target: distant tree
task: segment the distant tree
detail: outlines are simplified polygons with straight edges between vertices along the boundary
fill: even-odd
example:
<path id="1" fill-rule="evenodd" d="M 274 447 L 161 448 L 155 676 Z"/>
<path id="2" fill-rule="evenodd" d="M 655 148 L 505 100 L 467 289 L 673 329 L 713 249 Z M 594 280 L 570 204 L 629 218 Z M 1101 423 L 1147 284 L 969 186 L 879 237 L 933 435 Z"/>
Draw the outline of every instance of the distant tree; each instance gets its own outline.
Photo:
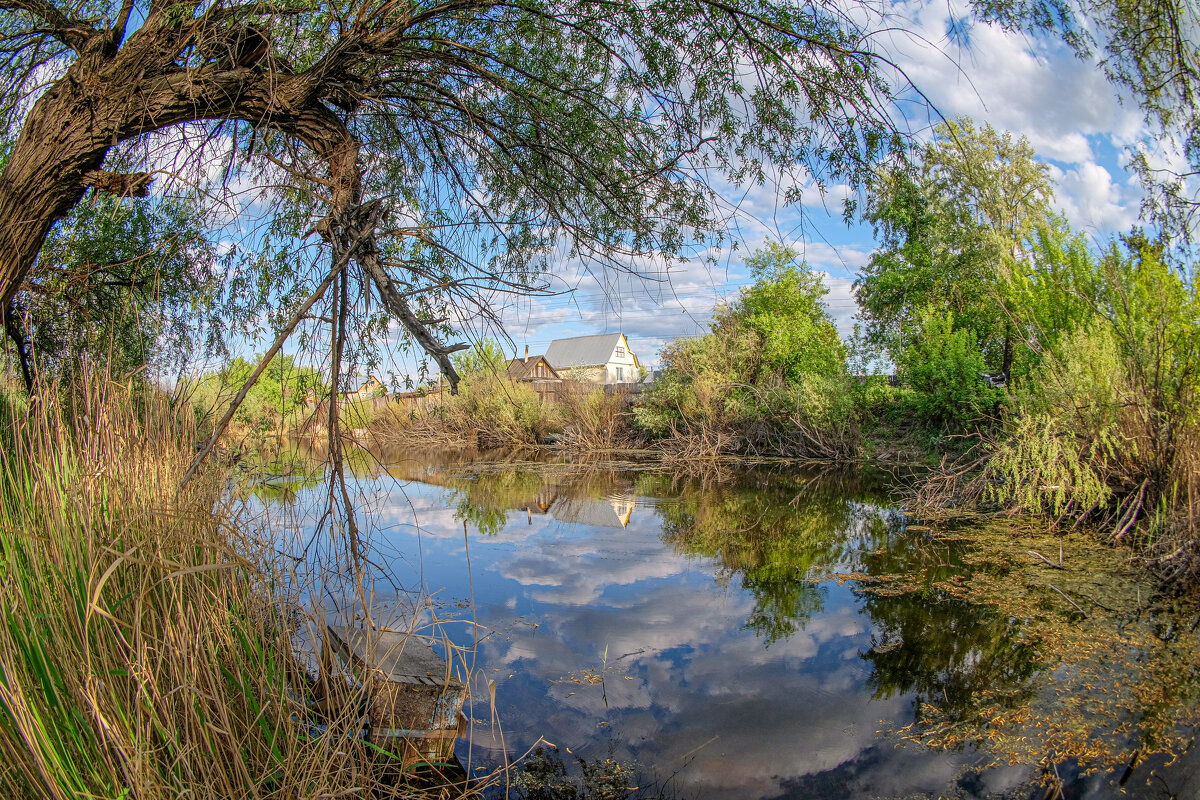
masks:
<path id="1" fill-rule="evenodd" d="M 284 422 L 304 407 L 306 397 L 312 389 L 319 398 L 329 398 L 329 387 L 319 370 L 299 364 L 292 355 L 280 354 L 270 360 L 263 374 L 237 409 L 232 421 L 241 431 L 258 435 L 283 433 Z M 228 408 L 237 391 L 255 369 L 254 364 L 239 355 L 218 369 L 183 383 L 182 394 L 189 398 L 202 430 L 211 430 L 212 426 Z"/>
<path id="2" fill-rule="evenodd" d="M 1148 189 L 1143 209 L 1170 238 L 1182 242 L 1195 242 L 1197 214 L 1200 210 L 1200 5 L 1194 0 L 973 0 L 972 5 L 982 18 L 997 21 L 1010 28 L 1059 35 L 1082 56 L 1097 56 L 1108 78 L 1132 96 L 1149 122 L 1160 134 L 1153 139 L 1168 143 L 1168 157 L 1180 158 L 1186 166 L 1177 170 L 1153 160 L 1143 149 L 1133 150 L 1133 167 Z M 1178 148 L 1170 153 L 1172 139 Z"/>
<path id="3" fill-rule="evenodd" d="M 1010 375 L 1020 333 L 1006 305 L 1006 290 L 1014 277 L 1036 270 L 1036 242 L 1039 230 L 1056 223 L 1050 206 L 1053 190 L 1047 167 L 1039 161 L 1027 140 L 961 119 L 939 125 L 933 140 L 918 153 L 915 172 L 900 167 L 883 172 L 872 185 L 865 217 L 874 224 L 880 246 L 858 278 L 857 289 L 869 337 L 888 348 L 895 359 L 904 348 L 904 333 L 927 308 L 952 316 L 958 326 L 973 332 L 990 370 Z"/>
<path id="4" fill-rule="evenodd" d="M 810 270 L 793 247 L 770 243 L 745 259 L 756 280 L 731 303 L 716 310 L 709 335 L 674 340 L 661 352 L 662 371 L 636 413 L 639 424 L 653 433 L 694 437 L 703 447 L 723 451 L 792 453 L 831 458 L 845 456 L 852 446 L 847 434 L 852 404 L 847 386 L 846 350 L 821 299 L 828 293 L 820 274 Z"/>
<path id="5" fill-rule="evenodd" d="M 713 326 L 714 334 L 720 335 L 726 329 L 741 327 L 753 334 L 750 351 L 746 354 L 749 359 L 761 359 L 745 376 L 750 383 L 758 383 L 760 368 L 777 375 L 782 382 L 794 384 L 806 375 L 830 375 L 845 369 L 845 349 L 823 301 L 828 292 L 821 275 L 814 272 L 802 261 L 796 249 L 778 242 L 770 242 L 744 260 L 756 282 L 744 289 L 733 303 L 718 310 Z"/>
<path id="6" fill-rule="evenodd" d="M 472 377 L 485 377 L 504 373 L 507 362 L 507 357 L 501 344 L 494 339 L 486 338 L 476 342 L 471 348 L 455 355 L 453 361 L 455 368 L 464 379 Z"/>

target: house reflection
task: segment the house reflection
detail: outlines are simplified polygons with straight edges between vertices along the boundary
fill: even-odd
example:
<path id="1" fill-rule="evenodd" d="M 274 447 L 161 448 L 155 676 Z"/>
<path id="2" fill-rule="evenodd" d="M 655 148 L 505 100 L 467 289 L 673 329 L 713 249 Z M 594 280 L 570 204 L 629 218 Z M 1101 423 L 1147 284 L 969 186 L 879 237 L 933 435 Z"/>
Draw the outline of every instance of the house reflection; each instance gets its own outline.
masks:
<path id="1" fill-rule="evenodd" d="M 549 513 L 552 518 L 561 522 L 599 527 L 624 528 L 628 526 L 633 511 L 637 503 L 632 495 L 617 495 L 596 499 L 581 497 L 558 497 L 549 508 Z"/>

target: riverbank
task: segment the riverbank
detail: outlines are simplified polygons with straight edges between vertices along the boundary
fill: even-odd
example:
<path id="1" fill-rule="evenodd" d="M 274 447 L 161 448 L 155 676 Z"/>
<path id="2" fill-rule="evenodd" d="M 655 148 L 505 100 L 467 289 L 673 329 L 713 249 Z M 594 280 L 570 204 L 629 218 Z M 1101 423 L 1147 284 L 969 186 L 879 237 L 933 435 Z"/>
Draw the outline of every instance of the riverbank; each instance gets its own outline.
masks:
<path id="1" fill-rule="evenodd" d="M 1037 519 L 1052 526 L 1089 529 L 1105 542 L 1128 544 L 1140 555 L 1142 566 L 1176 591 L 1194 591 L 1200 568 L 1200 515 L 1193 500 L 1200 488 L 1192 431 L 1186 426 L 1171 435 L 1170 448 L 1162 451 L 1162 433 L 1148 430 L 1150 413 L 1134 403 L 1119 422 L 1099 432 L 1016 412 L 1019 401 L 995 399 L 992 415 L 965 426 L 923 416 L 920 393 L 879 378 L 843 382 L 838 412 L 804 418 L 783 392 L 751 414 L 742 403 L 728 403 L 739 387 L 711 387 L 708 410 L 702 414 L 681 404 L 676 384 L 657 384 L 634 394 L 575 386 L 563 402 L 543 403 L 529 388 L 493 377 L 466 378 L 461 397 L 446 397 L 418 412 L 377 414 L 369 429 L 370 439 L 386 446 L 483 448 L 502 447 L 556 451 L 579 457 L 628 455 L 660 459 L 673 469 L 697 471 L 716 465 L 776 461 L 801 465 L 875 470 L 889 474 L 895 501 L 926 517 L 968 514 Z"/>
<path id="2" fill-rule="evenodd" d="M 284 797 L 358 795 L 411 798 L 423 794 L 416 777 L 387 775 L 375 768 L 387 754 L 361 737 L 363 689 L 296 658 L 296 637 L 316 612 L 303 603 L 304 579 L 281 555 L 277 531 L 250 518 L 226 491 L 224 470 L 211 466 L 181 492 L 178 484 L 196 448 L 191 416 L 156 389 L 90 378 L 68 391 L 45 390 L 30 400 L 6 393 L 0 470 L 0 533 L 5 579 L 0 585 L 0 753 L 0 795 L 16 798 L 140 797 Z"/>

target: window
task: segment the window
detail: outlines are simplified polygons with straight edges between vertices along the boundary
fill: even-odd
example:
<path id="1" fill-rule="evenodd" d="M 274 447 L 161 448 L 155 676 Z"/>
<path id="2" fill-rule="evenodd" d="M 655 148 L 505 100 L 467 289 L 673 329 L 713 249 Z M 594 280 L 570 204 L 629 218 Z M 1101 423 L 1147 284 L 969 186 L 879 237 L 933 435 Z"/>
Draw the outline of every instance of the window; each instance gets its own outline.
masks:
<path id="1" fill-rule="evenodd" d="M 615 356 L 618 358 L 622 358 L 626 357 L 626 349 L 622 346 L 617 346 L 615 352 Z"/>
<path id="2" fill-rule="evenodd" d="M 624 368 L 619 366 L 615 368 L 616 380 L 618 382 L 624 382 Z"/>

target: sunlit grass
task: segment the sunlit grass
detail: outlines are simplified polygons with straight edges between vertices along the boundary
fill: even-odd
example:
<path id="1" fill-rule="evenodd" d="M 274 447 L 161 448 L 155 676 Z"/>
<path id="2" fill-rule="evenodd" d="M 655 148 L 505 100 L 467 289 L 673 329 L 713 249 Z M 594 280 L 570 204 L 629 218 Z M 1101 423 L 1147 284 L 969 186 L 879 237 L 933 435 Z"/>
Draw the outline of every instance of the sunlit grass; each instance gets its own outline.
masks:
<path id="1" fill-rule="evenodd" d="M 315 680 L 296 660 L 292 633 L 301 613 L 282 588 L 290 583 L 269 559 L 270 540 L 221 509 L 222 475 L 211 473 L 179 493 L 176 488 L 193 452 L 192 429 L 160 391 L 116 386 L 96 378 L 71 392 L 47 390 L 27 405 L 6 401 L 4 450 L 0 457 L 0 543 L 4 577 L 0 587 L 0 796 L 33 798 L 286 797 L 413 795 L 415 790 L 392 772 L 385 786 L 372 766 L 382 754 L 361 738 L 362 691 L 344 680 Z"/>

